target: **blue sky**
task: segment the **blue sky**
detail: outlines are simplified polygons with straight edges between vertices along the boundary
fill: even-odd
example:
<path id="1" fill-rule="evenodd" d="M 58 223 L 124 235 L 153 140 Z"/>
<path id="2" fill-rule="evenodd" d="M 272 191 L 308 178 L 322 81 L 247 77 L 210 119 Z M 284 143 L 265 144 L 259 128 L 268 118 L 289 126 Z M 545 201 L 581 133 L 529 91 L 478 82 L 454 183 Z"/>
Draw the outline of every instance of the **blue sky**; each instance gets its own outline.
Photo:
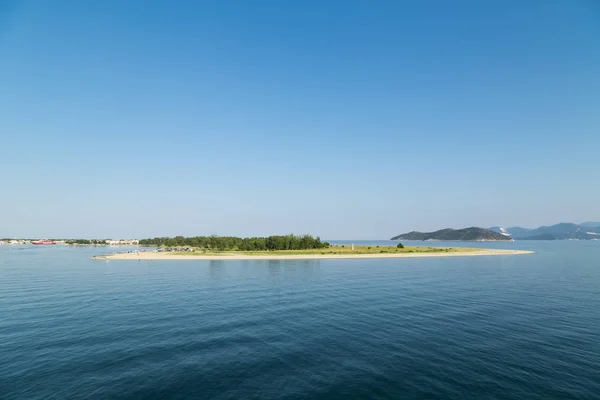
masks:
<path id="1" fill-rule="evenodd" d="M 600 220 L 600 187 L 598 183 L 600 134 L 600 6 L 595 1 L 377 1 L 104 1 L 0 1 L 0 166 L 2 173 L 0 204 L 0 236 L 138 237 L 172 235 L 265 235 L 283 233 L 311 233 L 326 238 L 386 238 L 405 231 L 471 226 L 534 226 L 565 221 Z"/>

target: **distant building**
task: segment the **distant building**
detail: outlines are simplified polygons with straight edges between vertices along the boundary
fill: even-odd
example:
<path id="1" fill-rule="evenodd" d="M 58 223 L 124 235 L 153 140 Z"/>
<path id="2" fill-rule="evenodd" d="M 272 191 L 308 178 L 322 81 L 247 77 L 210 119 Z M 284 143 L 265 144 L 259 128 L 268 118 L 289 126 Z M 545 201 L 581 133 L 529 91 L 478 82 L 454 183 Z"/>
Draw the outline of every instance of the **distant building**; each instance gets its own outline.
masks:
<path id="1" fill-rule="evenodd" d="M 20 245 L 29 244 L 30 242 L 29 240 L 17 239 L 13 239 L 11 240 L 0 240 L 0 244 L 5 244 Z"/>
<path id="2" fill-rule="evenodd" d="M 106 244 L 111 245 L 139 245 L 139 240 L 137 239 L 121 239 L 119 240 L 106 240 Z"/>

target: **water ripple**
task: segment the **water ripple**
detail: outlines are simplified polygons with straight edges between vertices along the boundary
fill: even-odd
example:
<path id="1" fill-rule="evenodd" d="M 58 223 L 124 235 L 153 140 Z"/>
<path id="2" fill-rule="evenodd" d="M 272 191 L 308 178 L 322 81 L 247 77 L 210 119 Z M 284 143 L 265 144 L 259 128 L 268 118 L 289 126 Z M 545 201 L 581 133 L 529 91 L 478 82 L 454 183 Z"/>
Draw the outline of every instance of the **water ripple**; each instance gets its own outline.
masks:
<path id="1" fill-rule="evenodd" d="M 226 399 L 251 398 L 346 398 L 545 399 L 555 398 L 594 399 L 600 391 L 600 274 L 600 246 L 554 243 L 541 245 L 536 256 L 458 259 L 255 261 L 233 262 L 94 262 L 87 259 L 90 248 L 25 249 L 19 252 L 0 247 L 0 399 L 43 398 L 203 398 Z"/>

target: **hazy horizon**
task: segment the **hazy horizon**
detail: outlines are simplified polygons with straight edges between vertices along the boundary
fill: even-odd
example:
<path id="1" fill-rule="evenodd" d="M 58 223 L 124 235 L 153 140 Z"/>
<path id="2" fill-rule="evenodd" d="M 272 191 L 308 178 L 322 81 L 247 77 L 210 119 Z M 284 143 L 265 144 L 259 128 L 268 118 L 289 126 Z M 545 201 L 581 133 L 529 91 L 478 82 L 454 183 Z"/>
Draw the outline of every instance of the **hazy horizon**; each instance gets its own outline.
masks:
<path id="1" fill-rule="evenodd" d="M 377 6 L 355 1 L 307 2 L 283 5 L 275 1 L 163 2 L 0 1 L 0 167 L 3 171 L 0 204 L 0 237 L 53 237 L 112 238 L 205 235 L 262 236 L 305 232 L 326 239 L 383 239 L 414 230 L 431 231 L 444 228 L 534 226 L 600 220 L 597 151 L 600 146 L 600 82 L 600 7 L 595 2 L 527 2 L 413 3 L 381 2 Z"/>
<path id="2" fill-rule="evenodd" d="M 392 236 L 413 231 L 430 232 L 448 228 L 455 229 L 459 229 L 472 227 L 476 227 L 488 229 L 494 227 L 512 228 L 517 227 L 529 229 L 535 229 L 544 226 L 550 226 L 562 223 L 570 223 L 581 224 L 591 221 L 587 220 L 582 222 L 577 222 L 563 221 L 555 223 L 539 225 L 534 227 L 530 226 L 512 225 L 490 225 L 486 226 L 474 225 L 453 227 L 449 226 L 425 230 L 423 229 L 413 229 L 400 232 L 383 237 L 326 237 L 314 232 L 276 232 L 261 234 L 234 235 L 226 233 L 219 234 L 213 233 L 197 233 L 183 234 L 179 233 L 165 234 L 129 236 L 117 236 L 113 235 L 101 236 L 92 236 L 88 235 L 78 236 L 59 236 L 55 235 L 35 236 L 28 235 L 20 236 L 4 236 L 0 235 L 0 238 L 13 239 L 37 239 L 42 238 L 65 239 L 137 239 L 146 238 L 184 236 L 188 237 L 201 236 L 209 236 L 213 235 L 222 236 L 253 237 L 260 237 L 274 235 L 284 235 L 291 234 L 300 235 L 307 234 L 320 237 L 324 240 L 363 240 L 367 241 L 372 240 L 389 240 Z"/>

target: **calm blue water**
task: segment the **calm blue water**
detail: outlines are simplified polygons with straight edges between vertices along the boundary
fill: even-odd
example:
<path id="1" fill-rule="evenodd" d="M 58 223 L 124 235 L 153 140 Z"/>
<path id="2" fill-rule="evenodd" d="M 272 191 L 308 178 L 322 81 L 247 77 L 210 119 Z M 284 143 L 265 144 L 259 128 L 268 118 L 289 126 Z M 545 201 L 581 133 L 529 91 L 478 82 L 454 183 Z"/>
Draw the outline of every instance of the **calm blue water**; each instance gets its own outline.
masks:
<path id="1" fill-rule="evenodd" d="M 538 254 L 523 256 L 408 259 L 292 261 L 153 261 L 90 261 L 87 257 L 107 251 L 101 248 L 29 247 L 0 246 L 0 399 L 128 398 L 135 399 L 201 398 L 206 399 L 351 399 L 600 399 L 600 242 L 526 242 L 503 244 L 483 243 L 482 247 L 533 248 Z"/>

